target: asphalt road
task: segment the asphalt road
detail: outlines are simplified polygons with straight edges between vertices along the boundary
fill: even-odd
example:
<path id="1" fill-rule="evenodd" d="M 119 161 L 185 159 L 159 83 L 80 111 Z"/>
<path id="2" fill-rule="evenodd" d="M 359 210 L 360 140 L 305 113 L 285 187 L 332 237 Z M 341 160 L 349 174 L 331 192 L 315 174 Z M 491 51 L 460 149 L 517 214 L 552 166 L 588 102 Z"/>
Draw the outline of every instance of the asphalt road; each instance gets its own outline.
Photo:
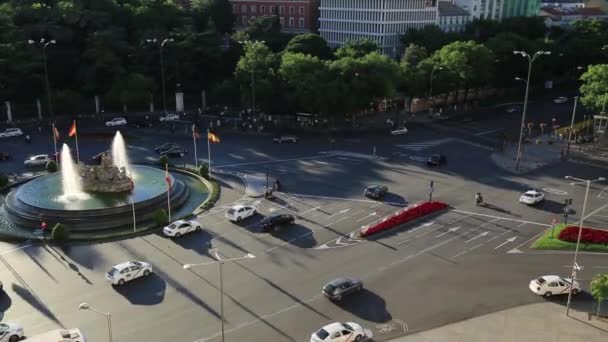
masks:
<path id="1" fill-rule="evenodd" d="M 224 177 L 221 204 L 199 218 L 205 230 L 173 240 L 153 235 L 117 242 L 61 248 L 48 246 L 0 244 L 0 268 L 6 294 L 0 298 L 0 310 L 5 311 L 5 320 L 21 322 L 30 336 L 60 326 L 81 328 L 93 342 L 107 338 L 104 317 L 89 311 L 78 311 L 79 302 L 87 302 L 100 311 L 112 312 L 114 341 L 220 341 L 220 304 L 218 270 L 216 263 L 184 271 L 183 264 L 213 261 L 208 248 L 215 247 L 228 259 L 252 253 L 257 257 L 224 264 L 226 341 L 306 341 L 314 330 L 333 321 L 356 321 L 371 329 L 379 342 L 409 332 L 422 330 L 504 308 L 545 300 L 529 292 L 528 281 L 542 274 L 568 275 L 573 253 L 532 251 L 527 247 L 560 213 L 564 198 L 573 198 L 577 221 L 585 189 L 566 183 L 563 176 L 596 177 L 605 174 L 605 170 L 566 162 L 516 177 L 492 165 L 487 150 L 469 143 L 465 134 L 448 136 L 421 130 L 402 137 L 373 136 L 338 140 L 334 146 L 318 137 L 304 137 L 299 145 L 272 145 L 271 137 L 222 133 L 222 143 L 211 146 L 214 167 L 248 173 L 268 173 L 282 181 L 285 190 L 273 200 L 243 198 L 244 190 L 238 180 Z M 349 233 L 411 203 L 426 199 L 430 180 L 434 181 L 434 198 L 451 204 L 453 209 L 369 240 L 352 239 Z M 135 139 L 129 141 L 129 155 L 134 162 L 155 161 L 154 146 L 168 140 L 191 144 L 187 131 L 170 136 L 158 131 L 132 130 Z M 118 288 L 110 287 L 103 275 L 113 264 L 130 259 L 141 259 L 153 264 L 154 274 Z M 362 278 L 366 290 L 337 304 L 328 301 L 320 295 L 323 284 L 340 275 Z M 35 137 L 31 146 L 16 140 L 0 142 L 16 157 L 2 169 L 23 173 L 22 160 L 27 154 L 49 152 L 49 137 Z M 587 215 L 590 225 L 608 226 L 608 198 L 604 184 L 594 184 L 590 193 Z M 296 226 L 273 235 L 261 233 L 257 222 L 264 216 L 278 211 L 296 215 Z M 224 210 L 235 203 L 254 203 L 261 214 L 237 225 L 224 220 Z M 579 275 L 585 288 L 593 274 L 605 271 L 605 255 L 582 254 L 579 264 L 586 266 Z M 547 201 L 539 207 L 527 207 L 516 201 L 527 187 L 546 189 Z M 361 196 L 363 187 L 374 182 L 389 185 L 390 194 L 380 203 Z M 110 139 L 80 139 L 82 160 L 108 148 Z M 448 155 L 448 165 L 431 169 L 416 160 L 436 151 Z M 574 302 L 576 308 L 587 309 L 590 305 L 589 295 L 582 294 Z M 480 190 L 489 206 L 480 208 L 474 205 L 474 194 Z M 395 157 L 382 161 L 372 159 L 374 146 L 378 155 Z M 495 120 L 492 130 L 504 126 L 504 122 Z M 207 149 L 203 143 L 199 150 L 205 157 Z M 191 151 L 186 162 L 193 164 Z"/>

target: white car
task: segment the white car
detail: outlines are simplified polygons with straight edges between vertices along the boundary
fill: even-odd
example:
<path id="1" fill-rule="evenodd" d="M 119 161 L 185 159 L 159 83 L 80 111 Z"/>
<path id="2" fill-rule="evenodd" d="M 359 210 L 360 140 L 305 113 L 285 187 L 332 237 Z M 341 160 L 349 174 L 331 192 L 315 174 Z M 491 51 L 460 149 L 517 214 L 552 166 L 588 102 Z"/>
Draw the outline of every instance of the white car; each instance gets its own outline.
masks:
<path id="1" fill-rule="evenodd" d="M 23 133 L 21 129 L 19 128 L 8 128 L 4 130 L 6 131 L 0 133 L 0 137 L 6 138 L 7 137 L 14 137 L 23 135 Z"/>
<path id="2" fill-rule="evenodd" d="M 31 342 L 50 342 L 48 341 L 57 342 L 86 342 L 86 339 L 82 332 L 77 327 L 72 329 L 58 329 L 37 335 L 33 336 L 28 336 L 26 341 Z"/>
<path id="3" fill-rule="evenodd" d="M 560 96 L 562 97 L 558 97 L 553 100 L 554 103 L 557 104 L 562 104 L 567 102 L 568 100 L 568 98 L 566 97 Z"/>
<path id="4" fill-rule="evenodd" d="M 24 338 L 24 331 L 22 326 L 18 324 L 14 323 L 6 322 L 2 322 L 4 323 L 0 323 L 0 342 L 16 342 Z"/>
<path id="5" fill-rule="evenodd" d="M 46 154 L 42 154 L 40 155 L 36 155 L 29 158 L 24 161 L 24 166 L 30 167 L 33 166 L 40 166 L 44 165 L 51 160 L 52 160 L 50 156 Z"/>
<path id="6" fill-rule="evenodd" d="M 160 122 L 172 121 L 179 120 L 179 115 L 178 115 L 174 113 L 168 113 L 163 116 L 160 117 Z"/>
<path id="7" fill-rule="evenodd" d="M 179 237 L 185 234 L 195 231 L 200 231 L 202 228 L 199 222 L 194 220 L 178 220 L 163 228 L 163 232 L 165 236 L 172 237 Z"/>
<path id="8" fill-rule="evenodd" d="M 529 190 L 520 196 L 519 201 L 521 203 L 532 205 L 538 204 L 544 200 L 544 194 L 535 190 Z"/>
<path id="9" fill-rule="evenodd" d="M 559 276 L 555 275 L 546 275 L 533 280 L 530 282 L 529 287 L 532 292 L 538 295 L 549 297 L 553 295 L 568 294 L 572 285 L 572 278 L 563 278 Z M 574 285 L 572 289 L 572 294 L 576 294 L 581 291 L 580 284 L 576 281 L 574 281 Z"/>
<path id="10" fill-rule="evenodd" d="M 225 216 L 229 221 L 238 222 L 249 217 L 253 216 L 257 214 L 257 208 L 253 206 L 249 205 L 236 205 L 226 211 Z"/>
<path id="11" fill-rule="evenodd" d="M 127 125 L 127 121 L 125 118 L 119 117 L 117 118 L 113 118 L 112 120 L 104 122 L 107 127 L 122 126 Z"/>
<path id="12" fill-rule="evenodd" d="M 144 262 L 140 261 L 128 261 L 120 264 L 114 265 L 111 270 L 106 273 L 106 279 L 113 285 L 123 285 L 124 283 L 143 276 L 148 276 L 153 272 L 152 267 L 149 263 Z"/>
<path id="13" fill-rule="evenodd" d="M 408 131 L 406 127 L 400 127 L 396 129 L 391 131 L 391 135 L 403 135 L 408 133 Z"/>
<path id="14" fill-rule="evenodd" d="M 336 322 L 325 326 L 312 334 L 310 342 L 348 342 L 357 341 L 357 342 L 372 338 L 373 336 L 370 330 L 364 329 L 361 325 L 352 322 L 342 323 Z"/>
<path id="15" fill-rule="evenodd" d="M 299 139 L 295 136 L 291 135 L 281 135 L 283 136 L 275 137 L 273 140 L 274 143 L 297 143 Z"/>

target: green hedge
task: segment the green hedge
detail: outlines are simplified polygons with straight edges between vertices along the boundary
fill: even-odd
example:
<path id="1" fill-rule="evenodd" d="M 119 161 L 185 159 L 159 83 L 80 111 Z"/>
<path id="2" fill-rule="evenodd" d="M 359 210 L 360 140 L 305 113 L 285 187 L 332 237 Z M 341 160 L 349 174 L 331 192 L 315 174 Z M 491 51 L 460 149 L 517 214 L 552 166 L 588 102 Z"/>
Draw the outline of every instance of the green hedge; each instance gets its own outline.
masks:
<path id="1" fill-rule="evenodd" d="M 51 235 L 53 241 L 63 242 L 69 240 L 70 234 L 70 229 L 65 226 L 59 223 L 58 223 L 53 227 Z"/>
<path id="2" fill-rule="evenodd" d="M 9 181 L 9 179 L 7 175 L 2 173 L 0 173 L 0 187 L 3 187 L 7 185 Z"/>
<path id="3" fill-rule="evenodd" d="M 46 163 L 45 167 L 48 173 L 53 173 L 58 171 L 58 167 L 57 163 L 53 160 L 51 160 Z"/>
<path id="4" fill-rule="evenodd" d="M 212 179 L 211 181 L 210 179 L 211 187 L 209 197 L 203 204 L 200 209 L 207 210 L 214 206 L 217 201 L 219 200 L 221 193 L 221 187 L 217 181 Z"/>
<path id="5" fill-rule="evenodd" d="M 556 225 L 552 237 L 552 228 L 547 229 L 532 245 L 530 248 L 532 249 L 547 250 L 575 250 L 576 246 L 576 242 L 569 242 L 560 240 L 558 237 L 561 231 L 567 226 L 563 224 Z M 591 244 L 581 243 L 579 247 L 580 251 L 608 252 L 608 245 Z"/>

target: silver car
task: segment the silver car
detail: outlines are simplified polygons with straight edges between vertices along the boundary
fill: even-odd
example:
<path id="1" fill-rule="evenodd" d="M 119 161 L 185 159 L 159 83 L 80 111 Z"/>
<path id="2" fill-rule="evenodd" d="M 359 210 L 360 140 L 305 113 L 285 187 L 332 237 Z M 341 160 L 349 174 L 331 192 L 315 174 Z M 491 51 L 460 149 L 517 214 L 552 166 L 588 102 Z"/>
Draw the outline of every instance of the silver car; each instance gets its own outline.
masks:
<path id="1" fill-rule="evenodd" d="M 331 300 L 336 301 L 341 300 L 343 296 L 352 294 L 361 291 L 363 288 L 362 280 L 350 278 L 342 277 L 333 280 L 324 286 L 322 292 L 325 296 Z"/>

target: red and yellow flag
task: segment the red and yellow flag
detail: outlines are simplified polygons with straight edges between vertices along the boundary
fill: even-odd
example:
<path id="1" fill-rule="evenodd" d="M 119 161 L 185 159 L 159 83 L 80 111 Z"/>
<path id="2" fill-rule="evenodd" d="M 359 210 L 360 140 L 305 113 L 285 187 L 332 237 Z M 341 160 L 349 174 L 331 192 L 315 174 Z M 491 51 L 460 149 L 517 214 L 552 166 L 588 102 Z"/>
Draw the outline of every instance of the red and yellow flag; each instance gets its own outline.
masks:
<path id="1" fill-rule="evenodd" d="M 216 133 L 209 131 L 208 134 L 208 140 L 213 143 L 218 143 L 220 142 L 220 138 L 219 137 Z"/>
<path id="2" fill-rule="evenodd" d="M 53 127 L 52 127 L 55 140 L 59 140 L 60 138 L 60 134 L 57 128 L 53 125 Z"/>
<path id="3" fill-rule="evenodd" d="M 169 189 L 171 188 L 171 177 L 168 171 L 168 167 L 166 164 L 165 176 L 165 180 L 167 184 Z"/>
<path id="4" fill-rule="evenodd" d="M 77 130 L 75 121 L 74 121 L 69 131 L 68 135 L 69 137 L 73 137 L 77 134 Z"/>

